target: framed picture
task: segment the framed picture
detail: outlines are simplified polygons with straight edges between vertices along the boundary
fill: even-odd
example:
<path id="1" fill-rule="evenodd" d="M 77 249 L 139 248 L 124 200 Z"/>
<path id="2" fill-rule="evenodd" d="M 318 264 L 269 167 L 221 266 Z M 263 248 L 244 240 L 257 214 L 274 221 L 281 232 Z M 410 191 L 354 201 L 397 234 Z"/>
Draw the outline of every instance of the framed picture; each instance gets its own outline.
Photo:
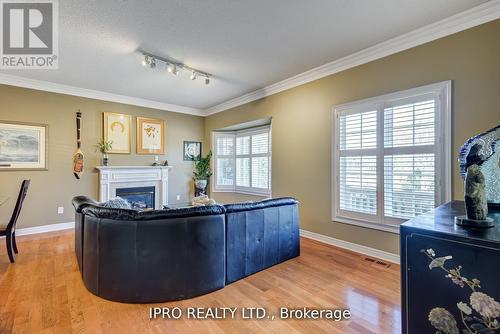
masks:
<path id="1" fill-rule="evenodd" d="M 184 141 L 184 145 L 183 154 L 184 158 L 182 159 L 185 161 L 199 161 L 201 157 L 202 147 L 202 143 L 201 142 L 189 141 Z"/>
<path id="2" fill-rule="evenodd" d="M 103 112 L 103 118 L 104 140 L 107 141 L 112 141 L 112 149 L 107 153 L 122 154 L 131 154 L 131 137 L 130 133 L 131 127 L 131 116 L 129 115 L 107 112 Z"/>
<path id="3" fill-rule="evenodd" d="M 47 170 L 47 153 L 48 131 L 48 125 L 42 124 L 24 123 L 16 122 L 0 121 L 0 170 Z"/>
<path id="4" fill-rule="evenodd" d="M 156 119 L 140 117 L 137 117 L 137 154 L 165 154 L 165 121 L 160 119 Z"/>

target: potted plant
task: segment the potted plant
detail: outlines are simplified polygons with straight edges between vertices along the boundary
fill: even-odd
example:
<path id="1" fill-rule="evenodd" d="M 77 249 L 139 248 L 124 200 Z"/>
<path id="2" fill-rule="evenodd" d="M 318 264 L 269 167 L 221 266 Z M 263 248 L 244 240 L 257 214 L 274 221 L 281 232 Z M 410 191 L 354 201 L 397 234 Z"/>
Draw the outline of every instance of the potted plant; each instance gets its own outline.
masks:
<path id="1" fill-rule="evenodd" d="M 100 140 L 94 145 L 95 149 L 96 152 L 100 152 L 102 155 L 102 162 L 103 166 L 107 166 L 108 164 L 108 152 L 112 150 L 112 146 L 113 142 L 111 141 Z"/>
<path id="2" fill-rule="evenodd" d="M 199 196 L 201 194 L 207 194 L 207 187 L 209 178 L 211 177 L 213 173 L 210 164 L 211 159 L 212 155 L 212 151 L 209 151 L 205 157 L 200 157 L 200 159 L 195 162 L 195 169 L 193 173 L 194 175 L 193 179 L 195 184 L 195 196 Z"/>

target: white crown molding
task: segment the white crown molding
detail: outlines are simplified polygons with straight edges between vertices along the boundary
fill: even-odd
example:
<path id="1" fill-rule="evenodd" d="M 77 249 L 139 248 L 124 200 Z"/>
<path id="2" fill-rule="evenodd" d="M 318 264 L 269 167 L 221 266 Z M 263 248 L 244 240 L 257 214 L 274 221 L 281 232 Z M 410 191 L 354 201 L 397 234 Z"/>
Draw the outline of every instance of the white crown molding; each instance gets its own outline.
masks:
<path id="1" fill-rule="evenodd" d="M 455 33 L 495 20 L 500 18 L 500 0 L 492 0 L 485 3 L 439 21 L 375 45 L 334 61 L 257 90 L 206 109 L 206 116 L 227 110 L 301 85 L 363 64 L 412 48 Z"/>
<path id="2" fill-rule="evenodd" d="M 29 235 L 43 233 L 59 231 L 63 230 L 72 229 L 76 226 L 74 222 L 68 222 L 66 223 L 61 223 L 45 225 L 33 227 L 23 228 L 17 228 L 16 231 L 16 236 Z"/>
<path id="3" fill-rule="evenodd" d="M 352 251 L 358 253 L 377 258 L 397 264 L 400 264 L 400 255 L 392 253 L 369 247 L 357 244 L 334 238 L 320 234 L 301 229 L 299 234 L 303 237 L 314 240 L 334 246 Z"/>
<path id="4" fill-rule="evenodd" d="M 132 105 L 168 111 L 194 115 L 201 116 L 205 115 L 204 110 L 171 104 L 145 99 L 105 92 L 56 83 L 45 81 L 31 79 L 23 77 L 0 73 L 0 84 L 8 85 L 32 89 L 69 95 L 107 101 Z"/>

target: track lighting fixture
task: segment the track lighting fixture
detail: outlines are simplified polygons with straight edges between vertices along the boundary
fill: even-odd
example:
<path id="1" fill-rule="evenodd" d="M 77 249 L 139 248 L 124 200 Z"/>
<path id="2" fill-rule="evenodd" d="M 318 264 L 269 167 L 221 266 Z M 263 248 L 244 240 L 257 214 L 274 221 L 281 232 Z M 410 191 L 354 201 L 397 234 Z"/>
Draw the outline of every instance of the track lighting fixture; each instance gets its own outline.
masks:
<path id="1" fill-rule="evenodd" d="M 167 59 L 162 58 L 149 54 L 143 53 L 142 65 L 146 67 L 150 67 L 152 69 L 156 68 L 157 65 L 160 64 L 164 65 L 168 73 L 172 73 L 174 75 L 178 75 L 181 70 L 190 71 L 190 79 L 194 81 L 200 76 L 205 78 L 205 83 L 207 86 L 210 82 L 211 74 L 204 72 L 198 70 L 190 67 L 182 63 L 177 62 Z"/>

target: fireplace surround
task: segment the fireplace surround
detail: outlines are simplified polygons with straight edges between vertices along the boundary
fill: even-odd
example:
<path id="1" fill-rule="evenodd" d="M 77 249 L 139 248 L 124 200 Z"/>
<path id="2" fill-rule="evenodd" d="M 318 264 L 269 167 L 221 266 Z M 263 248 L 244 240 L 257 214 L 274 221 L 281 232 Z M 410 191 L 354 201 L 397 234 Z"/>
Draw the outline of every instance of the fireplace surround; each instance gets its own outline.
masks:
<path id="1" fill-rule="evenodd" d="M 138 190 L 143 190 L 142 193 L 147 187 L 149 194 L 143 194 L 142 201 L 148 197 L 153 203 L 146 208 L 155 209 L 161 209 L 168 204 L 168 176 L 172 166 L 100 166 L 96 167 L 99 172 L 99 200 L 103 202 L 118 196 L 129 199 L 138 195 L 133 193 L 141 191 L 132 191 L 133 189 Z M 154 189 L 154 193 L 150 194 L 152 189 Z M 125 192 L 124 189 L 131 190 Z M 128 192 L 130 196 L 126 194 Z"/>

